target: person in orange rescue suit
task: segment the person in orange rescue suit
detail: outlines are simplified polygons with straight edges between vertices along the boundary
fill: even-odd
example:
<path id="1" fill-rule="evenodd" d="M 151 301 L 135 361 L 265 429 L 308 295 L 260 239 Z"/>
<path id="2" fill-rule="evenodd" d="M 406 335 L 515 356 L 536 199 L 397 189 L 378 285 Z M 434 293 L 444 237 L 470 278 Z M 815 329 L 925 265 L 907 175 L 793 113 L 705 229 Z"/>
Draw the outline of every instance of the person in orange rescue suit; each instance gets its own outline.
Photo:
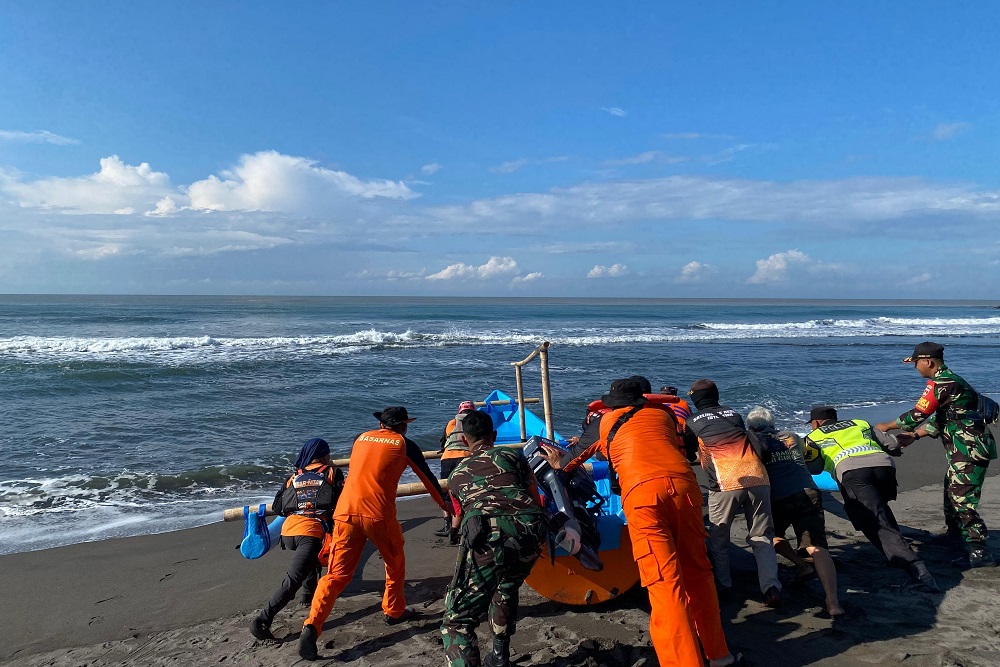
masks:
<path id="1" fill-rule="evenodd" d="M 416 473 L 432 497 L 447 514 L 452 510 L 416 443 L 405 437 L 410 418 L 405 407 L 389 407 L 372 415 L 379 420 L 379 428 L 361 434 L 354 440 L 346 483 L 336 507 L 331 548 L 332 553 L 328 571 L 320 580 L 300 637 L 299 655 L 306 660 L 317 660 L 317 639 L 337 599 L 352 578 L 368 539 L 373 542 L 385 563 L 386 579 L 382 605 L 385 623 L 393 625 L 413 616 L 413 611 L 406 607 L 404 592 L 405 573 L 404 540 L 400 525 L 396 517 L 396 488 L 407 465 Z"/>
<path id="2" fill-rule="evenodd" d="M 747 543 L 751 546 L 758 570 L 758 581 L 765 605 L 773 608 L 780 605 L 782 587 L 778 577 L 777 559 L 773 544 L 774 528 L 770 498 L 770 483 L 764 464 L 749 439 L 742 416 L 730 407 L 719 405 L 719 389 L 712 380 L 702 379 L 692 384 L 689 393 L 699 412 L 688 420 L 684 436 L 687 450 L 697 445 L 701 464 L 708 477 L 709 498 L 708 503 L 710 530 L 709 549 L 719 586 L 727 591 L 732 585 L 729 560 L 731 526 L 738 513 L 744 514 L 748 530 Z"/>
<path id="3" fill-rule="evenodd" d="M 610 392 L 601 399 L 611 410 L 601 418 L 600 439 L 563 467 L 559 450 L 546 447 L 546 460 L 556 469 L 574 470 L 597 452 L 602 452 L 614 466 L 620 481 L 623 508 L 628 522 L 633 554 L 639 570 L 642 585 L 647 588 L 652 608 L 650 619 L 650 636 L 661 667 L 700 667 L 704 665 L 702 651 L 712 667 L 746 664 L 742 656 L 730 653 L 722 628 L 717 594 L 705 545 L 706 534 L 702 516 L 702 495 L 693 470 L 682 452 L 672 411 L 645 398 L 640 383 L 630 378 L 613 381 Z"/>
<path id="4" fill-rule="evenodd" d="M 281 532 L 281 547 L 293 551 L 293 556 L 284 579 L 258 616 L 252 621 L 250 629 L 252 635 L 259 640 L 277 640 L 269 630 L 275 617 L 292 600 L 299 589 L 303 588 L 301 602 L 311 604 L 321 568 L 321 553 L 328 540 L 334 507 L 315 507 L 304 501 L 282 511 L 283 500 L 294 483 L 310 477 L 300 495 L 315 501 L 321 486 L 329 485 L 323 505 L 335 505 L 344 477 L 342 470 L 331 465 L 329 444 L 321 438 L 313 438 L 304 443 L 294 463 L 296 472 L 288 478 L 276 495 L 272 508 L 275 513 L 286 516 Z M 307 483 L 314 482 L 320 486 Z"/>
<path id="5" fill-rule="evenodd" d="M 441 437 L 441 462 L 440 466 L 441 478 L 447 480 L 459 462 L 471 454 L 464 432 L 463 426 L 464 416 L 476 410 L 475 402 L 466 399 L 459 404 L 456 416 L 448 422 Z M 449 537 L 449 544 L 458 545 L 459 541 L 459 526 L 461 518 L 461 507 L 454 495 L 449 493 L 453 511 L 451 516 L 445 516 L 443 526 L 434 534 L 443 537 Z"/>
<path id="6" fill-rule="evenodd" d="M 563 458 L 563 464 L 567 463 L 595 442 L 599 437 L 601 417 L 611 409 L 599 399 L 588 404 L 586 414 L 582 424 L 582 435 L 568 439 L 569 447 Z M 677 389 L 673 387 L 662 387 L 660 394 L 654 394 L 649 380 L 643 376 L 634 375 L 627 378 L 638 382 L 647 401 L 667 406 L 674 414 L 676 427 L 678 435 L 683 435 L 686 421 L 690 416 L 690 409 L 686 401 L 677 397 Z M 693 456 L 689 456 L 689 460 L 693 460 Z"/>

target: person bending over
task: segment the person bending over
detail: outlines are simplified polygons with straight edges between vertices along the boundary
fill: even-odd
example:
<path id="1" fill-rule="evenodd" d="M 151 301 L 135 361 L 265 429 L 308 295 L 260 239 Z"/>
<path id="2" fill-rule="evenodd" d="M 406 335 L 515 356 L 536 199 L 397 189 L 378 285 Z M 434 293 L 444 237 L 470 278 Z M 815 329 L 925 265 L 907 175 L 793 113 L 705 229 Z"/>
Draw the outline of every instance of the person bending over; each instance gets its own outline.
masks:
<path id="1" fill-rule="evenodd" d="M 703 651 L 713 667 L 745 664 L 742 656 L 730 654 L 722 628 L 718 599 L 705 546 L 706 535 L 702 515 L 702 495 L 695 475 L 681 448 L 673 413 L 662 405 L 650 404 L 643 395 L 642 386 L 633 379 L 615 380 L 602 402 L 613 409 L 601 418 L 599 439 L 564 467 L 570 472 L 601 451 L 614 467 L 620 482 L 622 501 L 641 584 L 647 588 L 652 608 L 650 619 L 650 634 L 660 667 L 690 667 L 703 665 Z M 546 446 L 546 459 L 554 469 L 563 469 L 561 451 Z"/>
<path id="2" fill-rule="evenodd" d="M 327 574 L 320 579 L 311 607 L 300 636 L 299 655 L 308 660 L 317 660 L 317 639 L 337 599 L 352 578 L 368 540 L 373 542 L 385 563 L 386 578 L 382 606 L 385 623 L 393 625 L 414 616 L 406 606 L 404 595 L 405 570 L 404 541 L 401 528 L 396 516 L 396 488 L 407 465 L 417 474 L 432 497 L 447 514 L 451 508 L 416 443 L 405 437 L 410 418 L 405 407 L 389 407 L 372 415 L 379 420 L 379 429 L 360 434 L 354 442 L 350 459 L 350 470 L 335 512 L 331 549 L 332 554 Z"/>
<path id="3" fill-rule="evenodd" d="M 457 464 L 449 479 L 451 493 L 461 507 L 461 543 L 454 576 L 447 592 L 441 629 L 445 654 L 449 667 L 509 667 L 509 639 L 515 634 L 520 588 L 538 558 L 547 533 L 547 523 L 535 480 L 521 452 L 514 448 L 494 446 L 496 434 L 491 416 L 474 410 L 465 416 L 463 428 L 471 454 Z M 482 663 L 475 631 L 486 612 L 495 635 L 492 650 Z"/>
<path id="4" fill-rule="evenodd" d="M 305 442 L 294 463 L 296 472 L 288 478 L 276 495 L 271 508 L 277 514 L 287 517 L 281 527 L 281 548 L 293 551 L 293 557 L 284 579 L 258 616 L 252 621 L 250 629 L 253 636 L 261 640 L 275 640 L 270 628 L 275 617 L 294 597 L 300 586 L 304 588 L 302 603 L 311 604 L 321 567 L 320 554 L 327 539 L 334 509 L 344 482 L 343 471 L 331 465 L 329 445 L 324 439 L 314 438 Z"/>
<path id="5" fill-rule="evenodd" d="M 828 550 L 822 497 L 805 464 L 803 441 L 797 434 L 789 431 L 777 432 L 771 411 L 758 405 L 748 413 L 746 421 L 750 436 L 758 440 L 757 450 L 764 452 L 764 461 L 770 482 L 771 494 L 771 506 L 775 532 L 774 543 L 775 551 L 796 565 L 801 577 L 817 576 L 824 590 L 827 611 L 832 617 L 845 614 L 838 597 L 836 569 Z M 785 536 L 789 526 L 794 529 L 799 551 L 805 551 L 814 561 L 811 566 L 793 550 Z"/>
<path id="6" fill-rule="evenodd" d="M 913 441 L 913 434 L 901 434 L 897 437 L 875 430 L 868 422 L 856 419 L 839 419 L 836 409 L 826 406 L 817 406 L 810 411 L 810 424 L 813 430 L 805 437 L 806 460 L 811 472 L 818 473 L 824 469 L 836 478 L 843 498 L 844 509 L 851 523 L 882 553 L 889 565 L 906 569 L 913 580 L 921 583 L 930 591 L 939 591 L 937 584 L 922 560 L 911 548 L 902 535 L 889 503 L 897 497 L 896 465 L 890 456 L 901 455 L 901 447 Z"/>
<path id="7" fill-rule="evenodd" d="M 771 509 L 771 492 L 767 473 L 763 464 L 748 438 L 742 416 L 730 407 L 719 405 L 719 389 L 710 379 L 695 381 L 688 392 L 699 412 L 688 420 L 684 434 L 685 444 L 689 451 L 696 446 L 700 455 L 700 462 L 709 479 L 709 497 L 708 502 L 710 529 L 709 547 L 717 581 L 724 590 L 732 586 L 729 556 L 732 522 L 740 512 L 745 516 L 748 532 L 747 541 L 752 550 L 757 565 L 759 586 L 766 606 L 776 607 L 781 604 L 781 585 L 778 578 L 777 560 L 773 544 L 774 530 Z"/>

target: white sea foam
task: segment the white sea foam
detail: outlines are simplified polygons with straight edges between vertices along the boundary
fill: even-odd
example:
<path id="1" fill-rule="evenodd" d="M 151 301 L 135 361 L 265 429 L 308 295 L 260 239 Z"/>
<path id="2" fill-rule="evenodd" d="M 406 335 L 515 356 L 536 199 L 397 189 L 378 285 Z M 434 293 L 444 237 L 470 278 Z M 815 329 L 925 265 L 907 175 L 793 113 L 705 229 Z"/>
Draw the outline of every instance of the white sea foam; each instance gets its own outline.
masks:
<path id="1" fill-rule="evenodd" d="M 177 337 L 55 337 L 17 336 L 0 339 L 0 356 L 28 361 L 48 362 L 62 360 L 124 360 L 166 364 L 207 363 L 245 359 L 284 357 L 307 357 L 354 354 L 379 349 L 457 346 L 482 346 L 535 345 L 546 339 L 561 345 L 591 346 L 637 343 L 695 342 L 720 340 L 945 335 L 1000 335 L 1000 317 L 974 318 L 902 318 L 878 317 L 863 319 L 820 319 L 784 322 L 705 322 L 682 326 L 628 326 L 507 330 L 450 329 L 443 331 L 383 331 L 372 328 L 341 335 L 282 337 L 181 336 Z"/>

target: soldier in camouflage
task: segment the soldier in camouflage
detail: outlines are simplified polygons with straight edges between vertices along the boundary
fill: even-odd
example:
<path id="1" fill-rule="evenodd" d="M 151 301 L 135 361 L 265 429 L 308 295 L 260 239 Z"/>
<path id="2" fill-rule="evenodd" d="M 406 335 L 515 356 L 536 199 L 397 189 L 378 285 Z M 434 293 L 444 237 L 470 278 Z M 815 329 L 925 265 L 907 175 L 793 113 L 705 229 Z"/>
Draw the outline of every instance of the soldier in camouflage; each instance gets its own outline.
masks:
<path id="1" fill-rule="evenodd" d="M 987 527 L 977 510 L 989 462 L 997 457 L 996 442 L 979 411 L 979 395 L 967 382 L 948 368 L 943 361 L 944 346 L 931 342 L 924 342 L 915 346 L 913 354 L 905 359 L 904 363 L 913 363 L 919 374 L 928 379 L 927 386 L 914 408 L 892 421 L 880 423 L 875 427 L 882 431 L 898 428 L 915 432 L 917 436 L 939 437 L 944 445 L 948 463 L 944 484 L 944 514 L 949 534 L 962 540 L 967 554 L 953 563 L 972 567 L 993 566 L 996 562 L 986 545 Z"/>
<path id="2" fill-rule="evenodd" d="M 521 453 L 516 449 L 494 446 L 495 433 L 491 416 L 477 410 L 467 415 L 462 426 L 472 454 L 458 464 L 449 479 L 450 491 L 462 507 L 461 541 L 455 575 L 448 589 L 442 626 L 443 644 L 449 667 L 509 667 L 509 639 L 515 632 L 520 586 L 527 577 L 539 555 L 547 533 L 547 524 L 533 475 Z M 475 631 L 487 609 L 495 637 L 492 650 L 482 663 Z"/>

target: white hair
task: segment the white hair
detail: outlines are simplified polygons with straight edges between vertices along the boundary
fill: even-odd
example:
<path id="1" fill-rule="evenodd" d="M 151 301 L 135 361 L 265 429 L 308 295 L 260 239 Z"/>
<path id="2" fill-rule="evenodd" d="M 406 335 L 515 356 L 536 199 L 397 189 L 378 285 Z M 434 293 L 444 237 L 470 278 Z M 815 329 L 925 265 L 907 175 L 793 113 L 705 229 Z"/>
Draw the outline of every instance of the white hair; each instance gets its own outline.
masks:
<path id="1" fill-rule="evenodd" d="M 755 431 L 762 431 L 774 428 L 774 417 L 772 412 L 768 409 L 762 406 L 757 406 L 750 410 L 747 416 L 746 422 L 749 429 Z"/>

